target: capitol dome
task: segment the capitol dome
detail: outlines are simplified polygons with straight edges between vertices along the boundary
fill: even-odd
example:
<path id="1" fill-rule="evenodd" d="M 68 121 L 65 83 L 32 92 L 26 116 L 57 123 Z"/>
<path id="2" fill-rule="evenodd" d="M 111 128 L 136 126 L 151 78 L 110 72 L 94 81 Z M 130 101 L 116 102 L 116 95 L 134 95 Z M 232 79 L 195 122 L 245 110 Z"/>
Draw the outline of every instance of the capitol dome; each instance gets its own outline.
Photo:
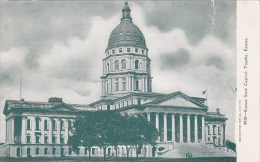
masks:
<path id="1" fill-rule="evenodd" d="M 114 48 L 127 46 L 143 48 L 143 49 L 147 49 L 147 48 L 144 36 L 140 29 L 132 22 L 132 19 L 130 15 L 131 10 L 130 9 L 127 2 L 125 2 L 125 5 L 123 9 L 122 10 L 123 16 L 122 16 L 120 24 L 114 29 L 110 35 L 107 48 L 106 50 L 108 50 Z"/>

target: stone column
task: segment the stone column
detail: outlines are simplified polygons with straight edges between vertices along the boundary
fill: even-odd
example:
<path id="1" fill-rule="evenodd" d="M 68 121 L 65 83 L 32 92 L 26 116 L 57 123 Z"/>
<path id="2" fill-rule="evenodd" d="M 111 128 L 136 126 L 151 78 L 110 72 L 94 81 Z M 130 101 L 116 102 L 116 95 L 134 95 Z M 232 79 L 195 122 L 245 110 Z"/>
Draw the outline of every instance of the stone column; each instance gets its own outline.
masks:
<path id="1" fill-rule="evenodd" d="M 159 132 L 159 115 L 156 111 L 156 128 Z M 157 141 L 160 141 L 160 136 L 159 136 Z"/>
<path id="2" fill-rule="evenodd" d="M 44 123 L 45 117 L 41 117 L 40 122 L 40 130 L 41 132 L 40 143 L 42 143 L 43 145 L 44 141 L 44 133 L 45 135 L 44 127 Z"/>
<path id="3" fill-rule="evenodd" d="M 36 128 L 36 126 L 35 117 L 31 117 L 33 118 L 30 118 L 31 128 L 32 131 L 34 132 Z M 32 133 L 31 136 L 31 143 L 34 143 L 32 144 L 36 143 L 36 138 L 34 133 Z"/>
<path id="4" fill-rule="evenodd" d="M 132 91 L 134 91 L 135 90 L 134 79 L 132 76 Z"/>
<path id="5" fill-rule="evenodd" d="M 190 138 L 191 140 L 190 135 L 190 116 L 188 113 L 187 118 L 187 143 L 190 143 Z"/>
<path id="6" fill-rule="evenodd" d="M 68 133 L 69 131 L 68 128 L 69 130 L 68 125 L 68 119 L 64 119 L 64 144 L 67 144 L 68 140 Z"/>
<path id="7" fill-rule="evenodd" d="M 127 90 L 128 92 L 131 91 L 131 86 L 130 77 L 127 77 L 127 83 L 128 87 Z"/>
<path id="8" fill-rule="evenodd" d="M 172 114 L 172 142 L 175 142 L 175 114 Z"/>
<path id="9" fill-rule="evenodd" d="M 226 145 L 225 140 L 225 126 L 227 125 L 223 124 L 223 130 L 222 134 L 223 138 L 223 146 L 225 146 Z"/>
<path id="10" fill-rule="evenodd" d="M 21 143 L 24 144 L 26 143 L 26 119 L 28 119 L 24 116 L 22 116 L 22 123 L 21 136 Z"/>
<path id="11" fill-rule="evenodd" d="M 149 123 L 150 121 L 150 112 L 147 113 L 147 119 Z"/>
<path id="12" fill-rule="evenodd" d="M 167 142 L 167 115 L 165 112 L 164 117 L 164 142 Z"/>
<path id="13" fill-rule="evenodd" d="M 48 143 L 51 144 L 52 142 L 52 120 L 54 119 L 50 118 L 49 119 L 48 123 L 49 121 L 49 125 L 48 129 L 49 127 L 48 132 Z"/>
<path id="14" fill-rule="evenodd" d="M 195 131 L 194 136 L 194 143 L 197 143 L 198 141 L 198 129 L 197 125 L 198 127 L 197 122 L 197 117 L 195 114 L 194 119 L 194 133 Z"/>
<path id="15" fill-rule="evenodd" d="M 205 141 L 205 119 L 203 115 L 202 117 L 202 143 L 206 142 Z"/>
<path id="16" fill-rule="evenodd" d="M 57 119 L 59 120 L 56 120 L 57 126 L 56 140 L 56 143 L 59 144 L 60 144 L 61 131 L 60 126 L 61 128 L 61 119 Z"/>
<path id="17" fill-rule="evenodd" d="M 180 114 L 180 143 L 184 142 L 183 141 L 183 121 L 182 114 Z"/>
<path id="18" fill-rule="evenodd" d="M 208 125 L 205 125 L 205 142 L 208 142 Z"/>

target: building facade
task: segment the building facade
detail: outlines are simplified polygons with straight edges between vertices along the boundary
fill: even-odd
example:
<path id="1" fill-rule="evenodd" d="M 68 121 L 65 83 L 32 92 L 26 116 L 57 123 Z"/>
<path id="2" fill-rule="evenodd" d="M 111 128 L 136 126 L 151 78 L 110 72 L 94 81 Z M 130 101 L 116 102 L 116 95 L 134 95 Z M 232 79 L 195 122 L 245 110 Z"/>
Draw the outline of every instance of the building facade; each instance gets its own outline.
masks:
<path id="1" fill-rule="evenodd" d="M 171 150 L 175 150 L 182 146 L 197 146 L 214 148 L 216 147 L 225 148 L 225 126 L 227 118 L 221 114 L 219 109 L 215 112 L 208 112 L 208 107 L 205 103 L 206 99 L 198 97 L 192 97 L 185 94 L 180 91 L 168 94 L 158 93 L 152 92 L 151 61 L 149 57 L 149 51 L 146 45 L 145 37 L 141 31 L 133 22 L 127 1 L 122 11 L 122 16 L 120 24 L 113 30 L 110 36 L 103 61 L 103 75 L 101 76 L 102 90 L 102 94 L 101 99 L 88 105 L 70 104 L 64 103 L 61 98 L 50 98 L 48 102 L 33 102 L 22 100 L 7 100 L 4 109 L 4 114 L 6 117 L 6 139 L 5 144 L 0 146 L 3 156 L 14 157 L 33 157 L 74 156 L 88 156 L 87 148 L 79 147 L 78 152 L 73 152 L 67 143 L 75 120 L 78 114 L 90 111 L 101 111 L 105 110 L 114 111 L 118 111 L 131 114 L 140 113 L 146 116 L 148 121 L 153 122 L 160 133 L 157 143 L 157 154 L 163 154 Z M 151 146 L 144 146 L 140 156 L 149 157 L 153 155 Z M 91 151 L 92 156 L 102 156 L 102 149 L 94 146 Z M 123 145 L 118 147 L 119 156 L 126 156 L 126 149 Z M 108 147 L 106 153 L 111 157 L 115 151 L 113 147 Z M 130 156 L 135 156 L 134 147 L 130 151 Z"/>

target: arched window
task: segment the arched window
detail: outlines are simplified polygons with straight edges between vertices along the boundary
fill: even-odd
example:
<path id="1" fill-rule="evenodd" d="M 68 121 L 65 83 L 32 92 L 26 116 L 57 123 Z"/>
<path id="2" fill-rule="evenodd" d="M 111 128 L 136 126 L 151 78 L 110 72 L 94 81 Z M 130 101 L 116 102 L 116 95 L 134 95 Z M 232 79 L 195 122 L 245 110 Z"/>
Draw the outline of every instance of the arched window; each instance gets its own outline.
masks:
<path id="1" fill-rule="evenodd" d="M 27 130 L 30 130 L 31 128 L 31 123 L 30 119 L 27 119 Z"/>
<path id="2" fill-rule="evenodd" d="M 121 61 L 122 69 L 126 69 L 126 60 L 124 59 Z"/>
<path id="3" fill-rule="evenodd" d="M 115 69 L 115 70 L 119 70 L 119 61 L 117 60 L 116 59 L 114 63 Z"/>
<path id="4" fill-rule="evenodd" d="M 107 63 L 106 67 L 108 73 L 110 71 L 109 67 L 109 63 Z"/>
<path id="5" fill-rule="evenodd" d="M 135 69 L 139 69 L 139 60 L 135 60 Z"/>

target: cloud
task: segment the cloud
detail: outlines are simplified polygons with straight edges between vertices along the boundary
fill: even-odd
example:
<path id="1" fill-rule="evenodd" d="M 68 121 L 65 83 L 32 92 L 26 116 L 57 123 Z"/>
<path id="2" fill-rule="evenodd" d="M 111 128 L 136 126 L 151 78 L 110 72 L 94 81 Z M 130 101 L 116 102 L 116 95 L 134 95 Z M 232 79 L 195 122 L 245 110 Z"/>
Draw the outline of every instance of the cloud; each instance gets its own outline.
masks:
<path id="1" fill-rule="evenodd" d="M 181 49 L 177 50 L 177 51 L 170 54 L 162 54 L 161 59 L 161 66 L 163 70 L 165 68 L 170 69 L 179 69 L 185 66 L 186 64 L 186 67 L 189 63 L 191 58 L 190 53 L 188 53 L 188 51 L 184 49 Z"/>
<path id="2" fill-rule="evenodd" d="M 217 56 L 212 56 L 214 57 L 209 58 L 207 61 L 206 65 L 209 66 L 214 66 L 219 69 L 224 70 L 225 67 L 224 62 L 221 58 Z"/>
<path id="3" fill-rule="evenodd" d="M 145 11 L 146 19 L 145 23 L 149 26 L 154 26 L 158 27 L 161 31 L 166 33 L 172 30 L 172 28 L 179 28 L 183 29 L 186 34 L 189 35 L 189 41 L 194 44 L 195 44 L 202 40 L 205 36 L 209 34 L 213 34 L 217 37 L 223 40 L 229 39 L 231 33 L 228 28 L 230 24 L 228 22 L 230 18 L 235 18 L 236 8 L 236 0 L 231 0 L 229 1 L 216 1 L 215 4 L 216 10 L 215 25 L 212 25 L 212 20 L 211 18 L 213 14 L 212 5 L 211 1 L 189 1 L 187 4 L 187 1 L 159 1 L 145 2 L 141 3 Z M 235 20 L 231 23 L 234 24 Z M 236 27 L 233 25 L 233 29 Z"/>

